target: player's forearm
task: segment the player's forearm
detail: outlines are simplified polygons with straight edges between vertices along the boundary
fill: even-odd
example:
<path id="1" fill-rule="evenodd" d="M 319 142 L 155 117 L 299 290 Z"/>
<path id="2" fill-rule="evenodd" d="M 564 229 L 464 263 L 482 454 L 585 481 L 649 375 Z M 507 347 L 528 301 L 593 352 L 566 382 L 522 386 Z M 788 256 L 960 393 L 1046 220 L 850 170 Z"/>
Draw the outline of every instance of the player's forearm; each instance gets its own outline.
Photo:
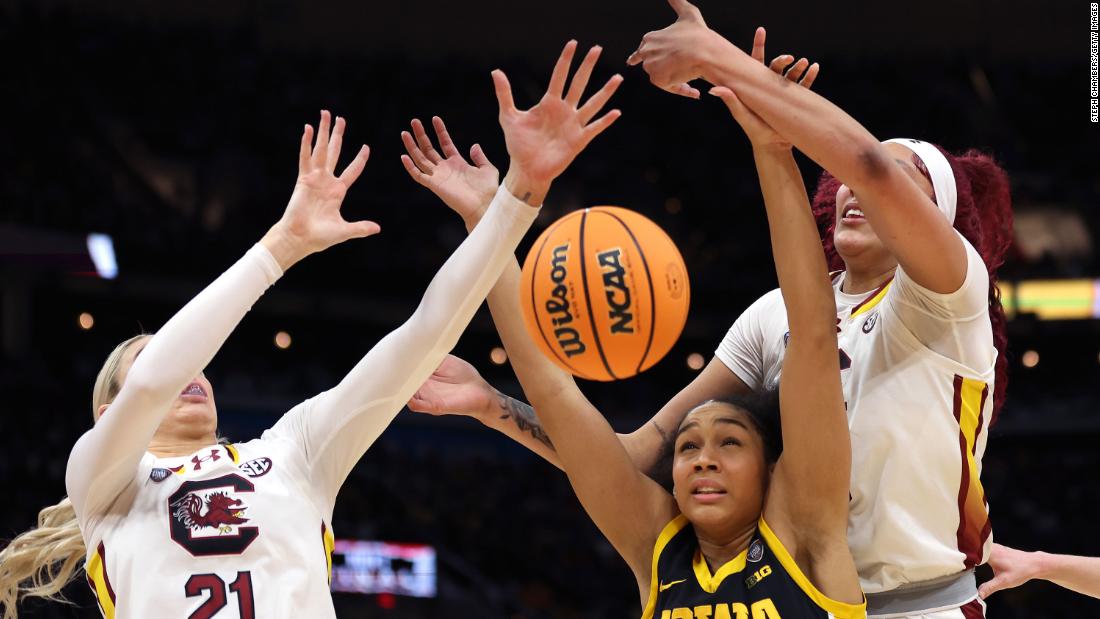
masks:
<path id="1" fill-rule="evenodd" d="M 78 441 L 70 458 L 67 476 L 68 490 L 79 510 L 87 491 L 103 498 L 122 488 L 119 484 L 127 482 L 170 406 L 187 384 L 202 371 L 255 302 L 283 273 L 273 257 L 262 245 L 257 245 L 175 314 L 149 341 L 135 360 L 117 397 L 94 428 Z"/>
<path id="2" fill-rule="evenodd" d="M 311 415 L 310 453 L 324 459 L 325 478 L 338 485 L 365 451 L 384 430 L 409 399 L 438 366 L 457 342 L 504 266 L 513 259 L 515 247 L 534 221 L 537 211 L 501 188 L 481 223 L 454 252 L 435 275 L 412 317 L 376 344 L 336 387 L 318 398 Z"/>
<path id="3" fill-rule="evenodd" d="M 831 344 L 824 342 L 829 348 L 835 348 L 835 300 L 827 274 L 827 268 L 805 187 L 792 152 L 789 148 L 763 148 L 753 150 L 768 221 L 775 266 L 786 308 L 791 333 L 805 342 L 812 339 L 832 340 Z"/>
<path id="4" fill-rule="evenodd" d="M 892 159 L 874 136 L 852 117 L 823 97 L 775 73 L 718 35 L 713 35 L 701 51 L 703 78 L 714 84 L 726 86 L 734 90 L 743 103 L 801 151 L 835 176 L 857 190 L 879 180 L 884 169 L 889 170 Z"/>
<path id="5" fill-rule="evenodd" d="M 843 409 L 837 351 L 835 301 L 820 243 L 803 182 L 790 149 L 759 150 L 754 151 L 767 214 L 774 262 L 788 317 L 790 336 L 780 389 L 782 435 L 785 448 L 781 463 L 785 470 L 783 481 L 796 486 L 788 495 L 788 508 L 800 515 L 818 509 L 816 524 L 831 532 L 842 531 L 846 523 L 851 454 L 849 433 Z"/>
<path id="6" fill-rule="evenodd" d="M 1091 597 L 1100 598 L 1100 558 L 1069 555 L 1061 555 L 1040 552 L 1034 553 L 1038 569 L 1036 577 L 1047 580 L 1066 588 Z"/>
<path id="7" fill-rule="evenodd" d="M 484 425 L 498 431 L 517 442 L 556 467 L 562 470 L 562 465 L 553 444 L 537 416 L 533 406 L 495 390 L 491 409 L 482 414 L 479 419 Z"/>

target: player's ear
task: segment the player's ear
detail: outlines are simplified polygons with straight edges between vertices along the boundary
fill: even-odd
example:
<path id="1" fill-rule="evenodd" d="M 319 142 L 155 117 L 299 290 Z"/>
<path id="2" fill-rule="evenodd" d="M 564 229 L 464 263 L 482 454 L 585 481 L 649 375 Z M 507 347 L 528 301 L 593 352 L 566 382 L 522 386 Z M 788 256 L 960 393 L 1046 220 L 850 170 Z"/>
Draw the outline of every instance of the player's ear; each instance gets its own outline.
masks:
<path id="1" fill-rule="evenodd" d="M 104 404 L 99 406 L 96 412 L 95 420 L 98 421 L 104 415 L 106 411 L 109 407 L 109 404 Z"/>

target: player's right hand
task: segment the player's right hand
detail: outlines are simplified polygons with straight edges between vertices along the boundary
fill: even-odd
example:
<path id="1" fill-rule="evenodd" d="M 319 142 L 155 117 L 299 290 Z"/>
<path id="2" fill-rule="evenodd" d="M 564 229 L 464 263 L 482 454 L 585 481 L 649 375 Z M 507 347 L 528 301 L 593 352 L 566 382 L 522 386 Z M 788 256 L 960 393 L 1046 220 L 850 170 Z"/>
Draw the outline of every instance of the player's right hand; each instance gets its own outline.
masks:
<path id="1" fill-rule="evenodd" d="M 489 413 L 496 404 L 496 392 L 480 375 L 472 365 L 460 358 L 449 354 L 434 373 L 429 377 L 408 402 L 408 407 L 411 411 L 436 415 L 463 415 L 479 418 Z"/>
<path id="2" fill-rule="evenodd" d="M 744 105 L 731 89 L 721 86 L 710 88 L 709 93 L 722 99 L 755 148 L 772 147 L 790 149 L 792 143 L 777 132 L 760 117 Z M 795 62 L 794 56 L 785 54 L 776 57 L 768 66 L 773 72 L 807 88 L 811 88 L 819 73 L 821 66 L 817 63 L 812 64 L 804 57 Z M 766 29 L 759 26 L 755 33 L 751 57 L 764 64 L 765 53 Z"/>
<path id="3" fill-rule="evenodd" d="M 306 256 L 353 238 L 361 238 L 378 233 L 381 229 L 377 223 L 369 221 L 346 222 L 341 213 L 341 207 L 348 190 L 363 171 L 369 155 L 369 148 L 363 144 L 355 157 L 338 177 L 335 172 L 341 149 L 345 122 L 343 118 L 337 117 L 330 134 L 331 114 L 322 110 L 315 146 L 313 142 L 313 127 L 305 125 L 300 145 L 298 178 L 291 197 L 282 216 L 260 242 L 268 248 L 284 270 Z"/>
<path id="4" fill-rule="evenodd" d="M 1022 551 L 994 543 L 989 558 L 988 564 L 993 570 L 995 577 L 979 586 L 979 595 L 984 600 L 997 591 L 1017 587 L 1025 583 L 1035 577 L 1036 567 L 1036 554 Z"/>
<path id="5" fill-rule="evenodd" d="M 412 133 L 403 130 L 401 137 L 408 154 L 400 156 L 406 170 L 415 181 L 430 190 L 462 218 L 470 229 L 478 222 L 494 196 L 499 183 L 499 172 L 487 158 L 479 145 L 475 143 L 470 151 L 472 166 L 462 155 L 453 142 L 442 119 L 436 115 L 432 121 L 442 154 L 436 151 L 419 118 L 411 121 Z"/>

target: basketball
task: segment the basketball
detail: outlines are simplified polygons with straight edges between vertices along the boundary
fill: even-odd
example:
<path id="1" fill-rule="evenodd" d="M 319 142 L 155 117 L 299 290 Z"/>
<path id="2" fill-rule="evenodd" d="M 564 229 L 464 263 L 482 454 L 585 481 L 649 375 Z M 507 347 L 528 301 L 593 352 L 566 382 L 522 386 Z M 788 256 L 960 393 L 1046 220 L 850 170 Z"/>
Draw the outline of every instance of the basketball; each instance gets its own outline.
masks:
<path id="1" fill-rule="evenodd" d="M 690 293 L 684 261 L 670 237 L 651 220 L 631 210 L 609 206 L 597 206 L 569 213 L 551 225 L 535 240 L 522 268 L 521 301 L 528 330 L 544 354 L 573 375 L 590 380 L 609 381 L 631 377 L 653 366 L 669 351 L 681 333 L 688 314 Z"/>

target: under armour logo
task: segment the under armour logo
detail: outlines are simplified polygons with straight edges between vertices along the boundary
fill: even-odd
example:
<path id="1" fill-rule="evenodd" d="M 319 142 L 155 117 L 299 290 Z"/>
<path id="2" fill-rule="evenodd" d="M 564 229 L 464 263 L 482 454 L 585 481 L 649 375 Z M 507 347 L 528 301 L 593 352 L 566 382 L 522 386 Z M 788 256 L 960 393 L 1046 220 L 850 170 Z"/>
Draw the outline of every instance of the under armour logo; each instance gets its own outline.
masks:
<path id="1" fill-rule="evenodd" d="M 194 456 L 191 460 L 193 466 L 193 470 L 197 471 L 201 469 L 201 463 L 208 461 L 218 461 L 221 457 L 219 449 L 215 448 L 210 450 L 210 455 L 201 458 L 198 456 Z"/>

